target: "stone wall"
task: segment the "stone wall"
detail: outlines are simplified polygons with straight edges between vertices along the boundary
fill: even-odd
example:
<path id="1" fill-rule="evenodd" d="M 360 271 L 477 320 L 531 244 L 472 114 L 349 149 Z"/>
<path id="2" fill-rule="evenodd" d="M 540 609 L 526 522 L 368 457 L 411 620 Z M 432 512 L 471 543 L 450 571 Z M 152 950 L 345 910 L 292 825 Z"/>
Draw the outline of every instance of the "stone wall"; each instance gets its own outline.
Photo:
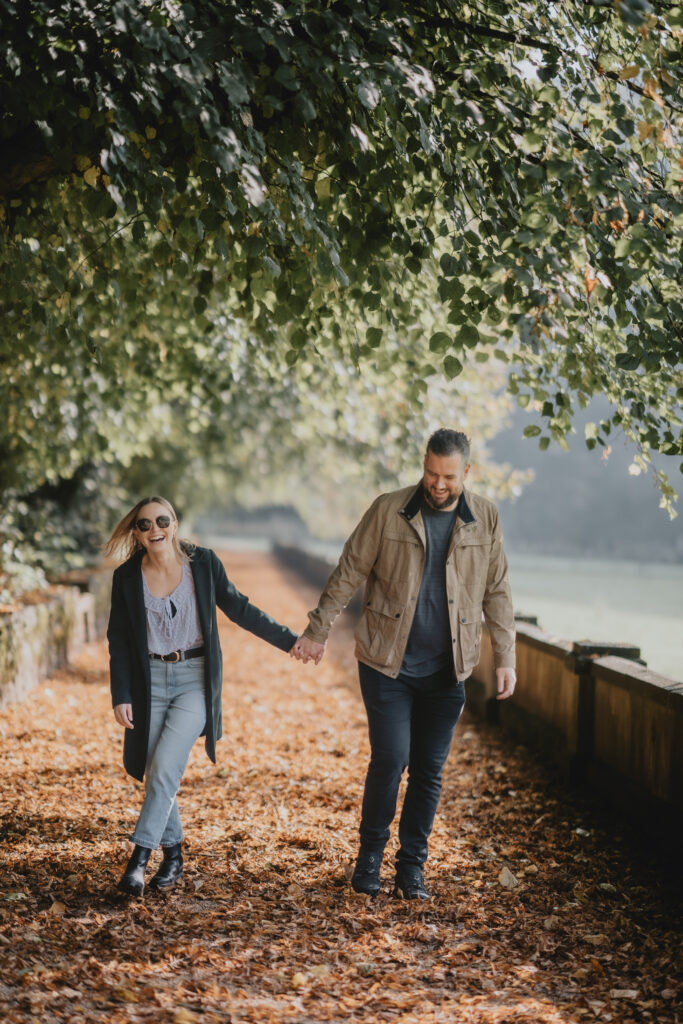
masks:
<path id="1" fill-rule="evenodd" d="M 43 593 L 36 593 L 31 603 L 18 604 L 13 610 L 0 613 L 0 707 L 23 698 L 32 688 L 70 660 L 84 643 L 92 641 L 101 635 L 106 625 L 110 592 L 111 572 L 104 571 L 81 574 L 67 585 L 54 585 Z"/>

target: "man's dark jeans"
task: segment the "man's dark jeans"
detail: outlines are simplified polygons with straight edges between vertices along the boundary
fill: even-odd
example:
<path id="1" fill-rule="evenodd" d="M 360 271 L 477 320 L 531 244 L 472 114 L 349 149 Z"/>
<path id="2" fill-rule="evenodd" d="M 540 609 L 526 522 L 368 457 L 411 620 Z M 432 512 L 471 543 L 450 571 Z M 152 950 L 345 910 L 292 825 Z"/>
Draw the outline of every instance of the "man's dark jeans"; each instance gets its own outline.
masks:
<path id="1" fill-rule="evenodd" d="M 456 682 L 451 669 L 420 679 L 399 675 L 395 680 L 359 661 L 360 686 L 368 717 L 371 758 L 366 777 L 360 830 L 361 844 L 365 850 L 382 852 L 389 838 L 390 826 L 395 814 L 398 791 L 403 770 L 408 767 L 408 783 L 399 825 L 399 849 L 396 861 L 422 866 L 427 859 L 428 841 L 440 795 L 442 770 L 448 755 L 454 730 L 465 703 L 465 684 Z"/>

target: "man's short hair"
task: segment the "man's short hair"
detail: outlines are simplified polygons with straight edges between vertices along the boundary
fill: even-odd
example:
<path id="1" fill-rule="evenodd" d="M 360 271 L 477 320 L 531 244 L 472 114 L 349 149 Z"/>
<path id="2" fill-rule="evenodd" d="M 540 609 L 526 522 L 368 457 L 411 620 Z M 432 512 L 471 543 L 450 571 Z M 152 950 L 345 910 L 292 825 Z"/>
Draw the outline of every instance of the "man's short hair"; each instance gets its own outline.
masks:
<path id="1" fill-rule="evenodd" d="M 440 456 L 450 456 L 456 454 L 461 454 L 464 463 L 468 463 L 470 452 L 470 443 L 465 433 L 445 428 L 440 428 L 432 434 L 427 443 L 427 452 Z"/>

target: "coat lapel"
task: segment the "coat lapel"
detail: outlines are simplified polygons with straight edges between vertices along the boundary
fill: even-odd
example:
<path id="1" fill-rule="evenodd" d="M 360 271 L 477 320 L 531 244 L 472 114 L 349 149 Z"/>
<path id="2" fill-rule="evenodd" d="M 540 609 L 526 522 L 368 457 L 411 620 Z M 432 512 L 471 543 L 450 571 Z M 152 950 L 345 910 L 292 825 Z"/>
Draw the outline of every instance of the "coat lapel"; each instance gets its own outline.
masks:
<path id="1" fill-rule="evenodd" d="M 209 642 L 213 617 L 212 612 L 211 576 L 209 562 L 203 549 L 195 549 L 195 553 L 190 562 L 194 583 L 198 614 L 205 645 Z"/>
<path id="2" fill-rule="evenodd" d="M 129 561 L 129 568 L 124 583 L 124 595 L 135 638 L 135 644 L 141 658 L 141 663 L 148 668 L 148 647 L 141 564 L 142 554 L 138 553 Z"/>

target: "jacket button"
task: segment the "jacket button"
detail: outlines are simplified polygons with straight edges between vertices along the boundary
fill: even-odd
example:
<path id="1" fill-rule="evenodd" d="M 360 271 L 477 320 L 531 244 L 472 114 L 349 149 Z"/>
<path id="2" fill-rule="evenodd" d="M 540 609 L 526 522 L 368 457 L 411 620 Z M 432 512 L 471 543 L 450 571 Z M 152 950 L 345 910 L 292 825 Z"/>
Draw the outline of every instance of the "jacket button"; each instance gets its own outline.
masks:
<path id="1" fill-rule="evenodd" d="M 467 620 L 465 616 L 462 616 L 460 620 L 462 624 L 467 622 Z"/>
<path id="2" fill-rule="evenodd" d="M 400 613 L 396 613 L 395 616 L 396 618 L 400 618 Z"/>
<path id="3" fill-rule="evenodd" d="M 453 605 L 452 604 L 454 603 L 453 599 L 449 599 L 449 604 Z"/>

